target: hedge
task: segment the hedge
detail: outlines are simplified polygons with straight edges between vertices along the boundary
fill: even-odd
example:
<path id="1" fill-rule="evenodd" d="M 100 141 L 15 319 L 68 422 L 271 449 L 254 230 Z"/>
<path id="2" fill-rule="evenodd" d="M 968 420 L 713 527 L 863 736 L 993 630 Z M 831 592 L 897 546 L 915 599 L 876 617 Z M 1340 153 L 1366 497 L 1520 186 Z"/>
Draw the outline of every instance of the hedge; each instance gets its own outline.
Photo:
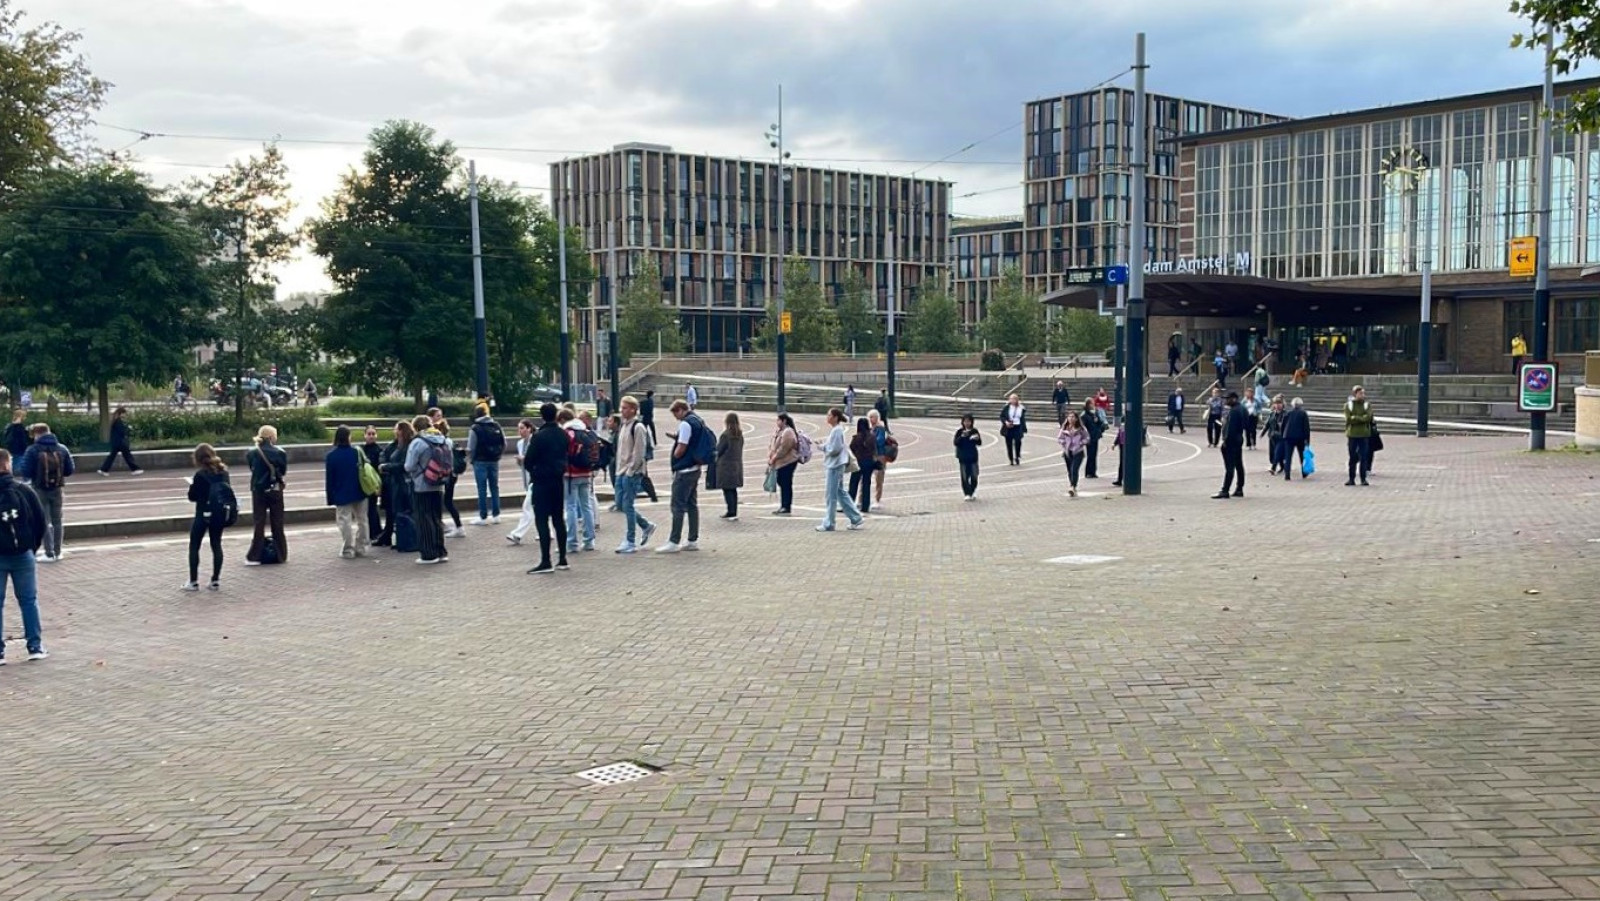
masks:
<path id="1" fill-rule="evenodd" d="M 334 418 L 341 416 L 365 419 L 381 418 L 398 420 L 403 419 L 409 420 L 417 414 L 413 401 L 408 398 L 357 398 L 341 397 L 325 403 L 319 408 L 324 416 Z M 473 418 L 473 407 L 477 401 L 470 398 L 441 398 L 438 406 L 449 420 L 467 420 Z M 520 410 L 509 411 L 505 403 L 497 402 L 495 413 L 499 416 L 513 416 L 522 414 Z"/>
<path id="2" fill-rule="evenodd" d="M 263 423 L 278 427 L 280 443 L 325 442 L 329 433 L 318 417 L 316 407 L 247 411 L 242 425 L 235 427 L 232 411 L 196 413 L 158 409 L 133 409 L 126 416 L 135 449 L 190 447 L 202 442 L 220 446 L 248 444 Z M 76 451 L 105 450 L 108 445 L 100 440 L 99 416 L 67 413 L 61 413 L 53 417 L 36 415 L 24 420 L 28 424 L 45 421 L 64 444 Z"/>

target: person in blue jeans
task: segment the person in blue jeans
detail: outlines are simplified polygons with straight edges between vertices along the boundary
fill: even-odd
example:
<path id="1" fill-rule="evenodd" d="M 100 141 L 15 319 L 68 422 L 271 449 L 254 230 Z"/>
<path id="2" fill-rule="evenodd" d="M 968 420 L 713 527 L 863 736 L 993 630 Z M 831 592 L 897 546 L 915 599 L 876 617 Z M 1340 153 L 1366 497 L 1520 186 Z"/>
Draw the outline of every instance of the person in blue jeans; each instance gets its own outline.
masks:
<path id="1" fill-rule="evenodd" d="M 844 413 L 837 408 L 831 408 L 828 413 L 827 420 L 831 430 L 823 449 L 826 472 L 825 516 L 822 523 L 815 528 L 820 532 L 834 532 L 837 510 L 843 510 L 850 522 L 849 530 L 859 530 L 865 521 L 853 499 L 844 491 L 844 478 L 848 465 L 850 453 L 844 434 Z"/>
<path id="2" fill-rule="evenodd" d="M 556 422 L 568 433 L 569 449 L 569 458 L 564 481 L 564 496 L 568 537 L 567 552 L 576 552 L 582 542 L 582 550 L 595 551 L 595 529 L 594 512 L 590 500 L 593 490 L 594 470 L 583 466 L 574 466 L 571 457 L 572 449 L 581 443 L 578 435 L 589 430 L 570 410 L 561 410 Z"/>
<path id="3" fill-rule="evenodd" d="M 487 404 L 480 404 L 474 409 L 477 416 L 468 433 L 467 454 L 472 466 L 477 488 L 478 516 L 472 523 L 481 526 L 499 522 L 501 509 L 498 473 L 506 442 L 503 430 L 492 417 Z"/>
<path id="4" fill-rule="evenodd" d="M 620 403 L 622 418 L 621 425 L 617 432 L 615 494 L 616 504 L 625 517 L 626 533 L 623 540 L 616 550 L 617 554 L 631 554 L 647 546 L 657 527 L 636 511 L 636 499 L 642 487 L 651 439 L 648 429 L 639 416 L 639 403 L 633 396 L 625 396 Z"/>
<path id="5" fill-rule="evenodd" d="M 0 612 L 3 612 L 5 586 L 8 579 L 18 602 L 23 620 L 27 655 L 28 660 L 42 660 L 48 656 L 43 644 L 41 623 L 37 603 L 36 555 L 43 542 L 46 520 L 42 503 L 31 488 L 15 480 L 11 471 L 12 461 L 10 451 L 0 447 Z M 0 665 L 5 662 L 3 639 L 0 639 Z"/>

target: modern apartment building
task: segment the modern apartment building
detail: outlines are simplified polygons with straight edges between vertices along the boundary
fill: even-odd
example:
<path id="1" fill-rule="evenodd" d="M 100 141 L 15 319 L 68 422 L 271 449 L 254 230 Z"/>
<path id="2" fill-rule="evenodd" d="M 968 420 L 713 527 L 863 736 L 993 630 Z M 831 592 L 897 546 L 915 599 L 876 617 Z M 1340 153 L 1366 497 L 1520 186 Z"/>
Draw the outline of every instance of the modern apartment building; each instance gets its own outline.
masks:
<path id="1" fill-rule="evenodd" d="M 779 167 L 773 162 L 678 152 L 663 145 L 627 143 L 608 152 L 556 162 L 551 170 L 552 208 L 581 231 L 598 272 L 606 275 L 614 247 L 618 285 L 627 285 L 648 255 L 654 256 L 662 275 L 662 301 L 680 309 L 680 322 L 694 352 L 732 352 L 748 347 L 773 293 L 778 261 L 778 228 L 786 230 L 785 255 L 806 261 L 825 291 L 837 292 L 850 269 L 861 272 L 877 299 L 878 309 L 887 316 L 890 265 L 898 267 L 898 312 L 903 319 L 919 285 L 946 266 L 949 243 L 949 182 L 797 165 L 785 166 L 784 211 L 777 209 Z M 603 279 L 578 306 L 577 334 L 586 341 L 605 326 L 601 308 L 610 303 Z"/>
<path id="2" fill-rule="evenodd" d="M 963 324 L 970 333 L 986 314 L 987 305 L 1006 268 L 1022 268 L 1023 221 L 1018 217 L 960 219 L 954 220 L 950 230 L 951 289 L 960 310 Z"/>

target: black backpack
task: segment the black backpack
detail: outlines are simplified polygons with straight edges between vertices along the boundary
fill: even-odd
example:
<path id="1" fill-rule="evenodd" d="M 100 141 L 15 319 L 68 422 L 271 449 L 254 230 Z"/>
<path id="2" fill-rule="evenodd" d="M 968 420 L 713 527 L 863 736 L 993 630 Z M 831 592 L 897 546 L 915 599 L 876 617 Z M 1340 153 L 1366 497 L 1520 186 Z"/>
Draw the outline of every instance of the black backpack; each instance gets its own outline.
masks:
<path id="1" fill-rule="evenodd" d="M 568 457 L 568 467 L 577 472 L 590 472 L 601 468 L 601 442 L 594 432 L 584 429 L 569 432 Z"/>
<path id="2" fill-rule="evenodd" d="M 239 511 L 238 502 L 231 485 L 223 478 L 218 478 L 212 481 L 208 493 L 205 514 L 212 524 L 220 523 L 225 527 L 231 527 L 237 523 Z"/>
<path id="3" fill-rule="evenodd" d="M 476 440 L 474 446 L 477 459 L 485 462 L 501 460 L 505 447 L 505 435 L 499 424 L 491 421 L 487 423 L 475 423 L 472 427 L 474 431 Z"/>
<path id="4" fill-rule="evenodd" d="M 64 485 L 64 468 L 61 453 L 58 449 L 53 448 L 49 450 L 41 449 L 37 455 L 35 467 L 35 481 L 41 490 L 58 490 Z"/>
<path id="5" fill-rule="evenodd" d="M 0 556 L 12 556 L 33 552 L 37 544 L 33 523 L 29 520 L 26 498 L 20 494 L 27 488 L 14 484 L 0 492 Z"/>

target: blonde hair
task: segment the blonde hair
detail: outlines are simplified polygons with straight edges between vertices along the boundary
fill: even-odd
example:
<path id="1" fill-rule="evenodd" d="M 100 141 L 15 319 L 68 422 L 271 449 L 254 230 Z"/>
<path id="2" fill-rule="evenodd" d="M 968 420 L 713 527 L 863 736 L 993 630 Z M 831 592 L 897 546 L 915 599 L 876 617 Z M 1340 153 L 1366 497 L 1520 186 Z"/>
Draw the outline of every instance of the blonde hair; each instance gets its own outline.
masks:
<path id="1" fill-rule="evenodd" d="M 254 443 L 258 446 L 262 444 L 275 444 L 278 439 L 278 431 L 273 425 L 262 425 L 259 429 L 254 439 Z"/>

